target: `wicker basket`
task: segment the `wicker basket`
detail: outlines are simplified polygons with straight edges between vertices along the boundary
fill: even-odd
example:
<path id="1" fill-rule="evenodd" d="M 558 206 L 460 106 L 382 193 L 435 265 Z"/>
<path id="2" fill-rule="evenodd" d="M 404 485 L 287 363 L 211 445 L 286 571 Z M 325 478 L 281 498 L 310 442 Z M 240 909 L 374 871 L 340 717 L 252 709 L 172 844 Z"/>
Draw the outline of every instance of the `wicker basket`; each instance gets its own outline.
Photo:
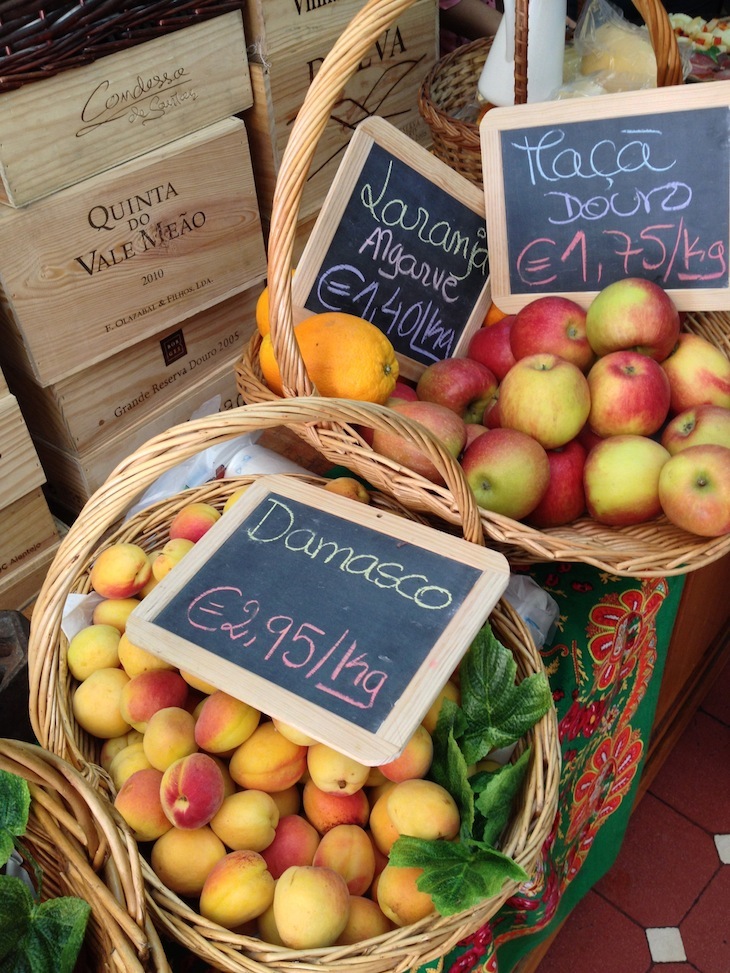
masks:
<path id="1" fill-rule="evenodd" d="M 43 871 L 43 900 L 73 895 L 88 902 L 91 910 L 78 968 L 123 973 L 170 970 L 158 935 L 147 913 L 141 865 L 128 829 L 121 825 L 108 800 L 98 793 L 82 775 L 61 758 L 33 744 L 3 738 L 0 742 L 0 768 L 26 780 L 30 786 L 31 802 L 27 831 L 20 841 Z"/>
<path id="2" fill-rule="evenodd" d="M 99 789 L 114 790 L 99 762 L 99 741 L 91 739 L 75 722 L 71 705 L 72 682 L 66 664 L 67 642 L 60 630 L 62 613 L 68 593 L 89 591 L 89 566 L 98 549 L 117 540 L 131 540 L 150 550 L 167 531 L 172 516 L 186 502 L 201 499 L 219 506 L 244 479 L 217 480 L 160 502 L 132 516 L 120 526 L 118 520 L 138 494 L 160 474 L 202 448 L 251 431 L 281 425 L 290 426 L 331 419 L 338 425 L 368 423 L 396 430 L 429 451 L 464 504 L 461 514 L 465 537 L 475 543 L 484 543 L 479 517 L 458 464 L 418 426 L 382 407 L 314 397 L 245 407 L 175 427 L 147 443 L 120 465 L 88 503 L 65 537 L 41 591 L 33 614 L 29 644 L 30 710 L 34 729 L 43 745 L 71 762 Z M 431 918 L 355 946 L 301 951 L 287 950 L 230 932 L 205 919 L 163 885 L 141 857 L 152 918 L 160 930 L 215 967 L 233 971 L 311 971 L 317 969 L 371 973 L 407 970 L 442 954 L 489 919 L 516 888 L 508 882 L 499 895 L 462 914 L 446 918 Z M 517 754 L 530 744 L 533 752 L 521 802 L 505 834 L 502 849 L 532 874 L 555 817 L 560 769 L 560 753 L 554 709 L 546 715 L 518 746 Z M 504 599 L 489 618 L 499 639 L 514 653 L 520 679 L 545 669 L 526 626 Z M 412 519 L 420 519 L 389 496 L 373 493 L 373 503 Z"/>
<path id="3" fill-rule="evenodd" d="M 242 0 L 139 0 L 132 2 L 117 0 L 80 0 L 76 2 L 11 0 L 2 4 L 0 15 L 0 93 L 52 76 L 62 71 L 90 63 L 102 57 L 244 6 Z"/>
<path id="4" fill-rule="evenodd" d="M 481 149 L 478 122 L 459 116 L 475 98 L 478 80 L 491 46 L 491 38 L 483 38 L 458 48 L 438 60 L 421 84 L 418 97 L 419 110 L 431 133 L 433 153 L 476 185 L 482 185 Z M 662 86 L 683 83 L 682 68 L 678 45 L 666 11 L 660 0 L 633 0 L 634 5 L 645 21 L 657 60 L 657 85 Z M 515 105 L 527 102 L 527 22 L 528 0 L 517 0 L 515 12 Z"/>
<path id="5" fill-rule="evenodd" d="M 309 89 L 289 137 L 280 168 L 274 197 L 268 257 L 268 276 L 271 336 L 287 397 L 316 395 L 294 337 L 291 274 L 299 205 L 311 160 L 336 98 L 368 47 L 413 0 L 369 0 L 331 49 Z M 709 539 L 687 533 L 662 518 L 628 528 L 609 528 L 585 517 L 562 527 L 540 530 L 486 510 L 479 511 L 485 536 L 516 565 L 559 560 L 588 563 L 616 576 L 653 578 L 684 574 L 717 560 L 730 550 L 730 536 Z M 308 423 L 299 431 L 329 461 L 345 466 L 369 481 L 377 489 L 392 493 L 410 508 L 433 514 L 444 522 L 459 525 L 459 503 L 448 489 L 432 483 L 374 452 L 353 427 L 328 423 Z M 256 331 L 236 365 L 238 387 L 245 403 L 263 403 L 278 398 L 265 384 L 257 359 L 261 338 Z M 688 314 L 684 327 L 707 338 L 730 356 L 730 315 L 717 312 Z M 655 49 L 670 47 L 664 33 L 668 18 L 651 16 L 659 1 L 634 0 L 652 29 Z M 666 79 L 671 78 L 672 55 L 660 58 L 666 65 Z"/>

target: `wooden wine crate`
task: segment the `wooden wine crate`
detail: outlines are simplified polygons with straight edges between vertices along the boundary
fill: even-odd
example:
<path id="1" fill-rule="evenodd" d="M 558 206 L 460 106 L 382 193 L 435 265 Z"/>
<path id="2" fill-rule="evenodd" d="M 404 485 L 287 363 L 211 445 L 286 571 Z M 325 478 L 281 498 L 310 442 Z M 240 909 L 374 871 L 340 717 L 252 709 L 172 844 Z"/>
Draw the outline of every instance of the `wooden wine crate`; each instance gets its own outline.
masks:
<path id="1" fill-rule="evenodd" d="M 20 611 L 33 603 L 40 590 L 60 544 L 59 539 L 50 547 L 36 553 L 31 556 L 21 564 L 0 578 L 0 605 L 4 609 Z"/>
<path id="2" fill-rule="evenodd" d="M 2 138 L 0 145 L 0 200 L 14 206 L 22 206 L 244 110 L 251 106 L 252 97 L 241 11 L 233 11 L 99 59 L 94 62 L 1 94 Z"/>
<path id="3" fill-rule="evenodd" d="M 188 388 L 196 386 L 226 362 L 231 368 L 255 330 L 255 305 L 262 286 L 257 286 L 227 299 L 159 333 L 144 339 L 87 369 L 46 387 L 40 385 L 27 373 L 8 368 L 8 379 L 22 409 L 31 434 L 65 450 L 83 452 L 101 445 L 185 394 Z"/>
<path id="4" fill-rule="evenodd" d="M 0 509 L 5 508 L 44 483 L 45 477 L 32 439 L 16 398 L 12 395 L 7 394 L 0 398 Z"/>
<path id="5" fill-rule="evenodd" d="M 417 108 L 417 95 L 421 83 L 438 56 L 438 9 L 436 0 L 418 0 L 378 39 L 344 89 L 318 142 L 301 201 L 299 219 L 305 221 L 318 213 L 351 136 L 358 123 L 374 114 L 385 118 L 420 144 L 429 145 L 430 133 Z M 286 33 L 277 29 L 274 50 L 267 48 L 260 62 L 253 53 L 249 57 L 254 104 L 246 115 L 262 216 L 270 217 L 275 184 L 292 124 L 301 106 L 308 88 L 324 58 L 341 32 L 340 28 L 328 30 L 325 10 L 330 11 L 334 25 L 340 2 L 322 9 L 321 30 L 306 31 L 296 44 L 291 40 L 287 46 L 279 46 Z"/>
<path id="6" fill-rule="evenodd" d="M 177 395 L 174 400 L 136 424 L 92 448 L 81 451 L 64 450 L 39 438 L 35 442 L 47 479 L 46 491 L 50 502 L 62 510 L 64 514 L 77 515 L 88 499 L 121 461 L 150 438 L 179 423 L 188 421 L 194 413 L 209 404 L 209 411 L 221 411 L 245 404 L 238 393 L 233 358 L 205 380 Z"/>
<path id="7" fill-rule="evenodd" d="M 0 213 L 0 278 L 5 312 L 0 316 L 0 337 L 6 359 L 17 368 L 29 368 L 40 385 L 51 385 L 263 280 L 266 268 L 263 238 L 245 126 L 238 118 L 228 118 L 19 210 L 4 207 Z"/>
<path id="8" fill-rule="evenodd" d="M 54 546 L 58 540 L 59 536 L 55 521 L 51 513 L 42 490 L 39 486 L 0 511 L 4 527 L 0 533 L 0 589 L 4 578 L 8 576 L 38 555 Z"/>
<path id="9" fill-rule="evenodd" d="M 246 37 L 253 50 L 269 58 L 282 51 L 306 44 L 323 36 L 334 38 L 339 36 L 362 6 L 362 0 L 337 0 L 336 4 L 328 0 L 297 0 L 293 3 L 289 0 L 248 0 L 244 10 L 244 22 Z"/>

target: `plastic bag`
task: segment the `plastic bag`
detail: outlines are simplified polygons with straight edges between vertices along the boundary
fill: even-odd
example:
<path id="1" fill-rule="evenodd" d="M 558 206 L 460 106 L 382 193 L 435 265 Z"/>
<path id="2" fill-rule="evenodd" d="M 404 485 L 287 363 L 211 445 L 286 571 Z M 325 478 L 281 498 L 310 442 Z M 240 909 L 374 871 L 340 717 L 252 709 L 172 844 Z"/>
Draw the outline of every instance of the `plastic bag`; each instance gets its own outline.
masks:
<path id="1" fill-rule="evenodd" d="M 549 593 L 527 575 L 511 574 L 504 596 L 528 626 L 536 646 L 539 649 L 545 644 L 550 642 L 554 634 L 559 614 L 559 606 Z"/>

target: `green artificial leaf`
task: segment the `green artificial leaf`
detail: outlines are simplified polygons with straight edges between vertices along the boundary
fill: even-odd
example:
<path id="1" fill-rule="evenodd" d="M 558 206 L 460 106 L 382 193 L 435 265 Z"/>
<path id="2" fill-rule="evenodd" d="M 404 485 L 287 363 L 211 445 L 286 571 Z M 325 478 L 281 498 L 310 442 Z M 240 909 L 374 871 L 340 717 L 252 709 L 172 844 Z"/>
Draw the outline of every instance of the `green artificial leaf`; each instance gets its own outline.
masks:
<path id="1" fill-rule="evenodd" d="M 7 958 L 17 954 L 19 947 L 27 936 L 34 907 L 34 901 L 31 891 L 22 879 L 14 876 L 0 875 L 0 972 L 14 967 L 5 965 Z"/>
<path id="2" fill-rule="evenodd" d="M 529 766 L 530 748 L 523 752 L 515 763 L 509 763 L 493 772 L 485 772 L 472 779 L 472 787 L 475 793 L 475 809 L 477 813 L 473 833 L 475 838 L 488 845 L 494 845 L 510 819 L 516 796 L 520 791 Z"/>
<path id="3" fill-rule="evenodd" d="M 462 834 L 469 834 L 474 820 L 474 796 L 468 776 L 468 768 L 456 738 L 456 732 L 463 732 L 464 726 L 463 714 L 457 705 L 450 699 L 444 699 L 433 737 L 434 749 L 429 776 L 434 782 L 439 784 L 449 792 L 456 802 L 460 816 Z"/>
<path id="4" fill-rule="evenodd" d="M 485 899 L 497 895 L 507 880 L 522 882 L 528 877 L 525 871 L 510 858 L 495 850 L 479 843 L 467 842 L 432 841 L 401 835 L 390 850 L 390 864 L 399 867 L 413 867 L 423 869 L 423 874 L 416 880 L 419 890 L 430 895 L 437 911 L 443 916 L 453 915 L 478 904 Z"/>
<path id="5" fill-rule="evenodd" d="M 58 897 L 36 906 L 28 888 L 22 880 L 5 877 L 0 889 L 2 908 L 0 915 L 0 973 L 73 973 L 83 941 L 91 909 L 88 903 L 75 897 Z M 14 883 L 11 889 L 6 882 Z"/>
<path id="6" fill-rule="evenodd" d="M 23 778 L 0 769 L 0 867 L 6 864 L 9 859 L 15 845 L 14 837 L 21 837 L 26 831 L 31 798 L 27 781 Z"/>
<path id="7" fill-rule="evenodd" d="M 484 758 L 491 750 L 508 746 L 516 742 L 551 708 L 552 698 L 547 679 L 543 673 L 532 674 L 516 684 L 516 664 L 511 652 L 499 642 L 488 623 L 477 634 L 460 665 L 461 706 L 468 725 L 460 743 L 466 764 L 473 764 Z"/>

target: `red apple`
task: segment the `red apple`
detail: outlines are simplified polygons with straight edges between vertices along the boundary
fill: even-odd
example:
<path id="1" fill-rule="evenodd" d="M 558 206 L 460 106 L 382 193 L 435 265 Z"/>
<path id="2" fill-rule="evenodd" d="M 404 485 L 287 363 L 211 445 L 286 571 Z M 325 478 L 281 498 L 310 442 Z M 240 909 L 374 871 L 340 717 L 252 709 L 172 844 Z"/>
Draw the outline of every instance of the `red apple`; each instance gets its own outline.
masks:
<path id="1" fill-rule="evenodd" d="M 432 363 L 423 371 L 416 385 L 416 392 L 419 400 L 437 403 L 450 409 L 458 415 L 466 422 L 481 422 L 486 405 L 495 393 L 498 385 L 496 377 L 486 366 L 469 358 L 450 358 Z"/>
<path id="2" fill-rule="evenodd" d="M 393 411 L 419 423 L 431 432 L 433 436 L 454 458 L 458 458 L 462 451 L 466 440 L 466 429 L 464 421 L 453 410 L 434 402 L 416 400 L 407 402 L 399 402 L 392 406 Z M 413 443 L 395 431 L 378 428 L 373 431 L 372 447 L 375 452 L 392 460 L 410 469 L 433 482 L 443 483 L 443 479 L 433 461 Z"/>
<path id="3" fill-rule="evenodd" d="M 546 295 L 530 302 L 517 312 L 510 331 L 510 341 L 513 354 L 516 360 L 535 354 L 548 353 L 557 355 L 574 364 L 584 372 L 588 371 L 596 356 L 586 336 L 586 311 L 582 306 L 567 298 L 557 295 Z"/>
<path id="4" fill-rule="evenodd" d="M 659 479 L 659 498 L 664 512 L 668 519 L 677 526 L 692 533 L 708 537 L 718 537 L 730 533 L 730 448 L 713 444 L 702 444 L 689 447 L 671 456 L 662 469 Z"/>
<path id="5" fill-rule="evenodd" d="M 605 438 L 588 453 L 584 469 L 584 485 L 588 513 L 598 522 L 612 526 L 623 526 L 642 523 L 655 517 L 661 513 L 658 487 L 660 471 L 669 458 L 669 453 L 657 442 L 647 437 L 634 435 L 621 435 Z"/>
<path id="6" fill-rule="evenodd" d="M 691 446 L 703 444 L 712 444 L 730 447 L 730 409 L 708 404 L 702 404 L 686 410 L 671 419 L 662 432 L 661 443 L 672 455 Z"/>
<path id="7" fill-rule="evenodd" d="M 487 427 L 481 424 L 475 423 L 465 423 L 466 433 L 466 439 L 464 447 L 465 451 L 473 440 L 484 432 L 488 431 Z"/>
<path id="8" fill-rule="evenodd" d="M 587 309 L 586 322 L 586 333 L 591 346 L 599 357 L 616 350 L 633 349 L 660 361 L 667 357 L 676 343 L 680 329 L 679 314 L 672 300 L 660 286 L 652 281 L 635 277 L 627 277 L 614 282 L 603 288 L 594 298 Z"/>
<path id="9" fill-rule="evenodd" d="M 399 378 L 396 382 L 388 403 L 391 404 L 391 400 L 413 401 L 418 398 L 415 387 L 403 380 Z"/>
<path id="10" fill-rule="evenodd" d="M 524 433 L 513 429 L 493 429 L 477 437 L 463 454 L 461 464 L 479 506 L 516 520 L 524 518 L 536 507 L 548 486 L 550 471 L 546 452 L 536 440 Z"/>
<path id="11" fill-rule="evenodd" d="M 591 399 L 591 405 L 588 420 L 589 426 L 601 437 L 624 434 L 650 435 L 659 430 L 669 413 L 670 393 L 669 381 L 661 365 L 652 358 L 635 351 L 624 350 L 609 353 L 596 361 L 587 376 Z"/>
<path id="12" fill-rule="evenodd" d="M 499 390 L 498 388 L 497 393 L 491 403 L 488 404 L 485 410 L 482 422 L 489 430 L 501 427 L 499 405 Z"/>
<path id="13" fill-rule="evenodd" d="M 467 348 L 467 357 L 481 363 L 491 370 L 500 383 L 515 361 L 510 342 L 510 331 L 515 315 L 510 314 L 491 325 L 482 327 L 474 333 Z"/>
<path id="14" fill-rule="evenodd" d="M 585 448 L 587 453 L 604 438 L 598 435 L 595 431 L 591 429 L 589 424 L 587 422 L 579 433 L 577 438 Z"/>
<path id="15" fill-rule="evenodd" d="M 507 374 L 499 387 L 500 426 L 519 430 L 533 437 L 546 449 L 558 448 L 577 436 L 587 419 L 590 411 L 590 393 L 586 377 L 577 366 L 553 354 L 546 353 L 520 358 Z"/>
<path id="16" fill-rule="evenodd" d="M 527 518 L 529 523 L 540 528 L 561 526 L 577 519 L 586 511 L 585 493 L 583 483 L 583 475 L 587 451 L 577 438 L 563 446 L 547 452 L 550 469 L 550 477 L 547 490 L 540 501 Z"/>
<path id="17" fill-rule="evenodd" d="M 730 409 L 730 360 L 713 344 L 701 336 L 690 333 L 681 333 L 672 351 L 662 364 L 669 380 L 671 396 L 670 409 L 675 414 L 699 404 L 711 404 Z"/>

